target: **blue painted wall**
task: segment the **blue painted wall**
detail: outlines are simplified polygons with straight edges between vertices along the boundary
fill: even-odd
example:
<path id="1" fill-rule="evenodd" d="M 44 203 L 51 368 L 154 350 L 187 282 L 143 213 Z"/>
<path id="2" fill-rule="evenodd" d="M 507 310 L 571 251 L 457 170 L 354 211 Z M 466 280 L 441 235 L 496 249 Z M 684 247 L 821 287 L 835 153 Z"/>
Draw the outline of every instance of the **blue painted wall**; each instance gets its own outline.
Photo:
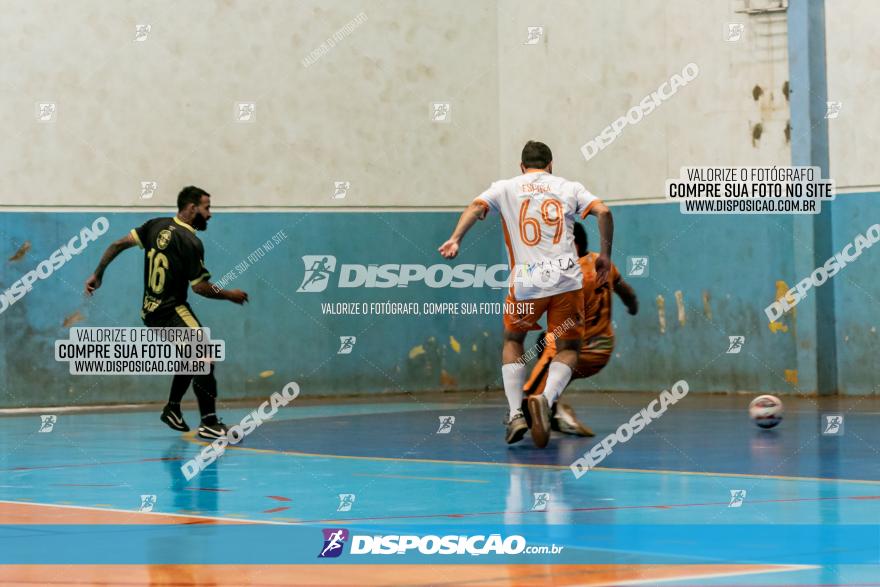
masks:
<path id="1" fill-rule="evenodd" d="M 824 320 L 833 320 L 836 327 L 837 349 L 837 372 L 839 393 L 849 395 L 861 395 L 880 394 L 880 378 L 878 366 L 880 354 L 880 269 L 880 247 L 876 246 L 864 251 L 856 261 L 850 264 L 832 280 L 835 291 L 835 307 L 833 316 L 819 316 Z M 835 254 L 874 224 L 880 223 L 880 193 L 870 193 L 838 197 L 834 204 L 832 234 Z"/>
<path id="2" fill-rule="evenodd" d="M 785 370 L 797 369 L 795 329 L 775 333 L 770 330 L 763 310 L 775 297 L 775 281 L 782 279 L 790 283 L 794 278 L 792 258 L 792 218 L 787 216 L 683 216 L 675 204 L 615 207 L 615 262 L 625 275 L 627 256 L 649 256 L 649 276 L 644 278 L 626 278 L 639 295 L 640 313 L 634 317 L 627 314 L 623 305 L 615 297 L 614 316 L 618 341 L 612 363 L 597 376 L 579 384 L 580 388 L 606 390 L 658 390 L 681 378 L 689 381 L 693 390 L 723 392 L 739 390 L 787 393 L 796 389 L 785 381 Z M 739 354 L 727 354 L 729 336 L 745 335 L 747 344 Z M 666 331 L 661 333 L 659 295 L 663 298 Z M 684 313 L 683 323 L 679 318 L 676 292 L 680 290 Z M 589 226 L 590 242 L 599 242 L 595 224 Z"/>
<path id="3" fill-rule="evenodd" d="M 228 286 L 248 290 L 252 302 L 244 307 L 190 295 L 194 310 L 213 335 L 226 341 L 229 359 L 217 368 L 222 397 L 263 397 L 293 378 L 309 395 L 499 388 L 500 316 L 329 316 L 321 314 L 321 302 L 501 302 L 506 291 L 487 287 L 431 289 L 423 285 L 385 289 L 338 289 L 333 283 L 321 293 L 296 293 L 304 274 L 302 255 L 332 254 L 340 264 L 442 263 L 436 248 L 447 237 L 458 215 L 451 213 L 220 213 L 216 214 L 203 238 L 208 269 L 219 279 L 281 229 L 289 236 Z M 625 273 L 627 255 L 649 255 L 649 277 L 630 279 L 641 300 L 641 314 L 632 318 L 617 301 L 614 310 L 619 340 L 611 366 L 577 387 L 618 391 L 657 390 L 685 377 L 694 391 L 757 391 L 781 393 L 797 391 L 791 372 L 797 372 L 797 323 L 791 316 L 782 320 L 788 331 L 770 331 L 763 310 L 775 297 L 777 279 L 792 285 L 802 277 L 794 270 L 793 218 L 785 216 L 683 216 L 673 204 L 614 207 L 616 227 L 615 261 Z M 100 214 L 110 219 L 110 231 L 0 315 L 2 406 L 115 403 L 163 400 L 169 377 L 72 376 L 53 359 L 53 341 L 68 334 L 62 322 L 79 311 L 83 318 L 79 326 L 138 325 L 143 255 L 139 248 L 126 251 L 107 271 L 104 286 L 92 300 L 82 297 L 82 284 L 110 242 L 156 213 L 0 213 L 0 253 L 7 260 L 25 240 L 33 245 L 20 261 L 4 261 L 0 285 L 4 290 Z M 875 273 L 877 251 L 871 250 L 836 279 L 841 389 L 852 394 L 875 393 L 871 373 L 879 342 L 869 326 L 880 323 L 880 282 Z M 834 239 L 842 246 L 877 219 L 876 194 L 840 197 L 835 203 Z M 493 220 L 478 225 L 468 237 L 457 263 L 506 263 L 499 224 Z M 729 335 L 746 335 L 746 346 L 740 354 L 726 354 Z M 355 335 L 358 341 L 351 355 L 337 355 L 340 336 Z M 666 331 L 660 333 L 657 296 L 665 300 Z M 685 323 L 679 321 L 675 292 L 682 291 Z M 592 242 L 598 242 L 593 220 L 587 226 Z"/>

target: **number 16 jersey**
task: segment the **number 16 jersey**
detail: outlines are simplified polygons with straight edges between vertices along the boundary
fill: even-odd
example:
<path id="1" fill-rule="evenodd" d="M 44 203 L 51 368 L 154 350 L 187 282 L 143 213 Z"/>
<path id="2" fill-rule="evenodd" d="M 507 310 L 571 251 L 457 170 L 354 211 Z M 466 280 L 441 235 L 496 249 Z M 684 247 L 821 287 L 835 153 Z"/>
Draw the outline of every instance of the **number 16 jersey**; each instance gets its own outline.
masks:
<path id="1" fill-rule="evenodd" d="M 131 234 L 139 246 L 145 250 L 144 279 L 144 292 L 141 316 L 145 321 L 149 316 L 158 317 L 171 312 L 175 312 L 177 307 L 186 304 L 188 288 L 210 278 L 210 274 L 205 267 L 203 246 L 193 227 L 174 217 L 151 219 L 139 227 L 131 230 Z"/>

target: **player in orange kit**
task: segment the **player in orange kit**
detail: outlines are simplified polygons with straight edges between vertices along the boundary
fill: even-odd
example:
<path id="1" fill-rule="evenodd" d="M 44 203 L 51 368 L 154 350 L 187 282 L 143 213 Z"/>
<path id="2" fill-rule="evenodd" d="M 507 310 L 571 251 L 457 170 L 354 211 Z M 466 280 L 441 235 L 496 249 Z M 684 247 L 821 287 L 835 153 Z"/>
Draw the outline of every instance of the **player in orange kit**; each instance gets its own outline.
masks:
<path id="1" fill-rule="evenodd" d="M 632 287 L 623 280 L 616 266 L 612 263 L 608 279 L 598 287 L 595 266 L 596 253 L 587 251 L 587 236 L 583 225 L 576 223 L 573 228 L 575 245 L 583 275 L 585 329 L 583 341 L 571 380 L 590 377 L 601 371 L 611 358 L 615 342 L 611 318 L 612 302 L 612 291 L 620 297 L 632 316 L 638 313 L 638 300 Z M 545 342 L 539 344 L 543 349 L 523 389 L 529 396 L 541 393 L 546 383 L 548 368 L 557 351 L 552 332 L 542 333 Z M 577 420 L 574 410 L 568 405 L 558 400 L 551 412 L 551 425 L 553 430 L 579 436 L 594 436 L 593 432 Z"/>
<path id="2" fill-rule="evenodd" d="M 531 435 L 535 445 L 543 449 L 548 443 L 551 429 L 550 414 L 557 398 L 567 384 L 577 362 L 584 324 L 583 309 L 582 274 L 577 262 L 572 231 L 578 217 L 596 216 L 600 236 L 601 252 L 592 263 L 600 283 L 608 277 L 613 236 L 613 216 L 604 204 L 581 184 L 553 174 L 552 152 L 546 144 L 530 140 L 522 150 L 519 176 L 494 182 L 464 210 L 450 238 L 438 248 L 442 256 L 450 260 L 457 255 L 463 238 L 474 224 L 492 212 L 500 215 L 511 268 L 511 287 L 504 306 L 504 341 L 502 351 L 502 378 L 509 409 L 506 421 L 506 443 L 511 444 L 519 441 L 529 429 L 521 406 L 526 375 L 523 342 L 529 330 L 538 330 L 537 321 L 546 313 L 548 330 L 556 332 L 558 349 L 547 367 L 548 374 L 543 392 L 529 398 L 526 406 L 532 420 Z"/>

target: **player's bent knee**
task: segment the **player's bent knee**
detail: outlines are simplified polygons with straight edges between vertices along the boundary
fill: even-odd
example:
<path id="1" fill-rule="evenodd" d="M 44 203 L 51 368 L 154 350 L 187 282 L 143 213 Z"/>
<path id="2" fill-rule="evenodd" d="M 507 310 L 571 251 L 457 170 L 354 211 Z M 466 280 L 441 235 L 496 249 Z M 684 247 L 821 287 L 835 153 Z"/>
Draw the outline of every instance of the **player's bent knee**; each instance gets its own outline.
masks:
<path id="1" fill-rule="evenodd" d="M 579 352 L 581 345 L 581 339 L 580 338 L 576 339 L 560 339 L 556 340 L 556 347 L 558 352 L 565 351 L 570 351 Z"/>

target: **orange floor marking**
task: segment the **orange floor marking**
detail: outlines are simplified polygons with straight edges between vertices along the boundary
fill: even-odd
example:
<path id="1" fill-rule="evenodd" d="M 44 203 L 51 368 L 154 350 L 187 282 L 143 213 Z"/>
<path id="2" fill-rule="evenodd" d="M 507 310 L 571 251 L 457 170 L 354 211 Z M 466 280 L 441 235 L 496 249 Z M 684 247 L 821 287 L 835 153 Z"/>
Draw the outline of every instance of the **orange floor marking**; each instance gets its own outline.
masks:
<path id="1" fill-rule="evenodd" d="M 289 585 L 334 586 L 427 585 L 486 587 L 574 586 L 599 587 L 672 579 L 686 580 L 712 576 L 730 576 L 795 569 L 777 565 L 443 565 L 365 565 L 318 564 L 310 565 L 22 565 L 0 566 L 0 585 L 30 587 L 37 585 L 66 586 L 94 585 L 99 586 L 233 587 L 252 586 L 263 587 Z"/>
<path id="2" fill-rule="evenodd" d="M 523 587 L 539 585 L 593 587 L 646 584 L 658 580 L 681 580 L 720 576 L 733 576 L 794 570 L 802 567 L 779 565 L 497 565 L 411 564 L 375 565 L 339 564 L 328 561 L 324 564 L 292 565 L 0 565 L 0 586 L 124 586 L 187 587 L 192 586 L 221 587 L 307 585 L 319 587 L 353 585 L 366 587 L 384 585 L 430 585 L 484 587 Z M 6 524 L 83 524 L 102 525 L 125 524 L 228 524 L 236 521 L 197 518 L 181 515 L 159 515 L 134 511 L 83 509 L 24 503 L 0 503 L 0 519 Z"/>
<path id="3" fill-rule="evenodd" d="M 137 511 L 123 512 L 116 510 L 102 511 L 98 509 L 83 509 L 68 507 L 55 507 L 37 504 L 0 502 L 0 519 L 5 524 L 91 524 L 95 525 L 118 524 L 210 524 L 221 523 L 225 524 L 244 523 L 226 520 L 222 521 L 179 515 L 159 515 Z"/>

